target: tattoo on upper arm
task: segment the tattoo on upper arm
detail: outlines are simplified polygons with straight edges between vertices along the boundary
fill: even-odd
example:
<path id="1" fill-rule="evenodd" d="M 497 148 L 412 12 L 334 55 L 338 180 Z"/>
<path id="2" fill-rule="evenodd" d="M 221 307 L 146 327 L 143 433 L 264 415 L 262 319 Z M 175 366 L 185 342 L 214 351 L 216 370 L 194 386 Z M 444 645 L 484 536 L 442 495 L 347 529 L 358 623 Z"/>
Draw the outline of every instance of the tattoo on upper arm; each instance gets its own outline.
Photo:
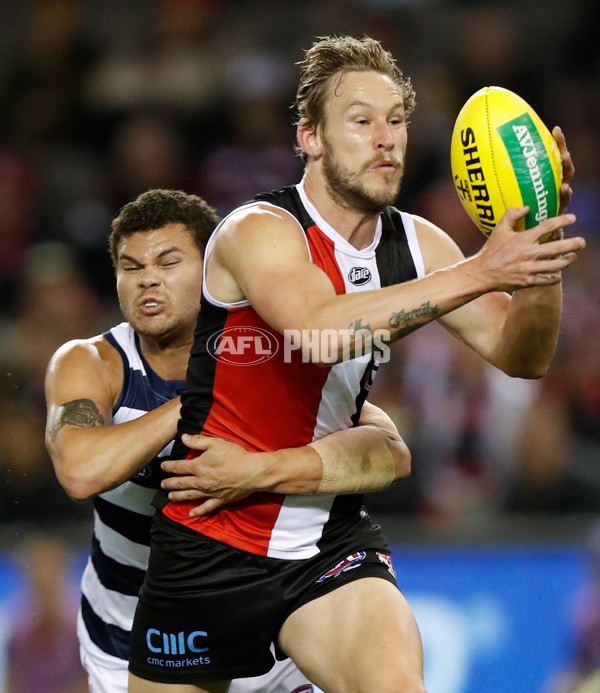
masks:
<path id="1" fill-rule="evenodd" d="M 439 316 L 440 310 L 438 305 L 431 306 L 430 301 L 426 301 L 419 307 L 409 311 L 401 310 L 398 312 L 394 312 L 390 315 L 389 324 L 394 338 L 399 338 L 407 335 L 421 326 L 430 322 Z"/>
<path id="2" fill-rule="evenodd" d="M 61 428 L 67 425 L 71 425 L 79 427 L 94 427 L 98 425 L 104 425 L 104 419 L 94 401 L 89 399 L 77 399 L 60 405 L 54 421 L 50 428 L 50 440 L 54 442 Z"/>

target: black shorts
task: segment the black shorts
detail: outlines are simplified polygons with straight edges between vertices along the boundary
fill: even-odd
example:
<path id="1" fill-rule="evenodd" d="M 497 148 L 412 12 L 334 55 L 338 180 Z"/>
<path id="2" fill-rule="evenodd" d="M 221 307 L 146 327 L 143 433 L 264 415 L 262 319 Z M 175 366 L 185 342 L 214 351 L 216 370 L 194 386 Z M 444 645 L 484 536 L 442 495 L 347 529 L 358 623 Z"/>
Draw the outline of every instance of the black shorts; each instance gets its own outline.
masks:
<path id="1" fill-rule="evenodd" d="M 131 638 L 129 670 L 139 677 L 162 683 L 197 683 L 261 675 L 268 672 L 274 664 L 271 643 L 276 645 L 280 629 L 286 618 L 300 606 L 352 581 L 366 577 L 379 577 L 396 584 L 388 547 L 379 532 L 371 532 L 365 545 L 365 534 L 356 533 L 364 544 L 356 545 L 357 537 L 324 549 L 312 558 L 300 560 L 281 560 L 247 553 L 201 535 L 171 520 L 158 512 L 153 523 L 152 544 L 149 567 L 136 611 Z M 276 656 L 281 659 L 286 655 L 278 651 Z"/>

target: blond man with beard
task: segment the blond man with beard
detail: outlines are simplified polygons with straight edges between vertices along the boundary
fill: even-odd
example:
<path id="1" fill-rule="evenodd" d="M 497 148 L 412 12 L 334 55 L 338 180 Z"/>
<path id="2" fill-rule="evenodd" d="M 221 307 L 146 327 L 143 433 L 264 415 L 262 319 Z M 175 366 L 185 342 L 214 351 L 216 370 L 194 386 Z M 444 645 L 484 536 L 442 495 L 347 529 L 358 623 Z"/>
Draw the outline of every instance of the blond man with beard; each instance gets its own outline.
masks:
<path id="1" fill-rule="evenodd" d="M 394 208 L 404 170 L 408 119 L 414 107 L 414 91 L 390 54 L 371 38 L 336 37 L 319 39 L 305 54 L 297 95 L 297 143 L 306 165 L 304 179 L 296 186 L 260 196 L 224 218 L 206 249 L 202 308 L 191 353 L 179 428 L 180 434 L 204 434 L 175 441 L 176 456 L 186 451 L 181 441 L 200 448 L 226 429 L 232 441 L 257 450 L 308 445 L 321 457 L 320 495 L 314 493 L 269 495 L 254 494 L 207 517 L 194 515 L 193 500 L 178 504 L 164 495 L 155 518 L 149 569 L 141 591 L 132 634 L 130 693 L 221 693 L 233 677 L 264 673 L 273 663 L 272 646 L 278 657 L 289 656 L 308 677 L 328 693 L 424 693 L 423 658 L 419 632 L 413 614 L 396 584 L 387 542 L 362 506 L 365 470 L 377 469 L 380 481 L 394 478 L 394 467 L 367 464 L 341 470 L 339 460 L 320 445 L 322 436 L 355 426 L 379 363 L 386 358 L 386 345 L 435 320 L 492 364 L 513 376 L 536 379 L 546 372 L 554 351 L 561 313 L 561 274 L 584 246 L 583 238 L 562 239 L 562 228 L 575 222 L 573 215 L 562 214 L 520 234 L 514 228 L 527 208 L 509 209 L 479 254 L 466 259 L 447 234 L 426 220 Z M 242 328 L 267 335 L 273 346 L 273 357 L 243 368 L 223 352 L 224 334 Z M 564 160 L 563 211 L 568 201 L 573 167 L 561 132 L 554 132 Z M 162 641 L 170 633 L 183 633 L 180 649 L 166 653 Z M 169 470 L 191 475 L 201 460 L 192 457 Z M 550 232 L 554 239 L 541 246 L 537 240 Z M 177 478 L 164 485 L 176 493 Z M 215 350 L 214 334 L 222 335 Z"/>

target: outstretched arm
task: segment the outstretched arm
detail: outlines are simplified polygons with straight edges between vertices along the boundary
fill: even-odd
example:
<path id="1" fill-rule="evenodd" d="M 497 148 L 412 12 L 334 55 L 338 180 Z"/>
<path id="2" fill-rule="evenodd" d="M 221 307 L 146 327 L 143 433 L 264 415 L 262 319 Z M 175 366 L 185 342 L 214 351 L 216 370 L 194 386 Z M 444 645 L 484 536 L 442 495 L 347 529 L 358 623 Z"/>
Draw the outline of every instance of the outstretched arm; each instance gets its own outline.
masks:
<path id="1" fill-rule="evenodd" d="M 119 367 L 117 363 L 105 358 L 107 349 L 113 349 L 101 339 L 69 342 L 57 351 L 50 362 L 46 376 L 47 422 L 45 441 L 59 481 L 72 500 L 82 501 L 119 485 L 139 471 L 175 436 L 180 407 L 179 397 L 132 421 L 111 426 L 113 401 L 119 395 L 123 372 L 114 373 Z"/>
<path id="2" fill-rule="evenodd" d="M 561 281 L 561 266 L 552 266 L 553 256 L 543 261 L 551 247 L 561 254 L 562 228 L 556 227 L 553 232 L 554 242 L 530 244 L 531 237 L 535 238 L 540 227 L 516 234 L 501 223 L 495 228 L 489 241 L 484 246 L 478 255 L 483 260 L 493 247 L 498 258 L 517 257 L 529 246 L 532 254 L 529 263 L 532 267 L 539 263 L 542 283 L 534 283 L 514 291 L 511 296 L 502 292 L 490 292 L 440 318 L 440 323 L 491 363 L 512 376 L 530 378 L 544 375 L 551 361 L 557 341 L 562 306 Z M 416 220 L 422 249 L 433 268 L 453 263 L 462 255 L 447 236 L 424 220 Z M 561 213 L 565 210 L 572 196 L 571 181 L 574 174 L 574 167 L 561 130 L 556 127 L 553 132 L 563 160 L 563 182 L 561 188 Z M 573 261 L 575 252 L 554 259 Z M 493 272 L 499 276 L 503 268 L 497 266 Z M 514 215 L 515 209 L 507 211 L 507 215 Z M 582 239 L 575 239 L 583 246 Z M 486 262 L 494 259 L 492 254 Z M 550 222 L 565 218 L 558 217 Z"/>
<path id="3" fill-rule="evenodd" d="M 208 260 L 205 283 L 213 297 L 228 304 L 247 299 L 263 320 L 279 333 L 294 332 L 294 348 L 302 348 L 313 362 L 331 366 L 332 351 L 337 361 L 355 356 L 355 337 L 370 334 L 379 342 L 398 339 L 434 320 L 439 320 L 452 332 L 497 367 L 518 377 L 539 377 L 547 368 L 553 351 L 560 313 L 560 272 L 571 264 L 585 244 L 583 237 L 561 238 L 561 229 L 574 223 L 575 215 L 561 214 L 525 231 L 516 232 L 519 222 L 527 213 L 528 207 L 509 207 L 480 252 L 467 259 L 448 235 L 425 220 L 414 218 L 427 276 L 377 290 L 336 294 L 331 280 L 309 258 L 305 235 L 296 220 L 282 209 L 263 204 L 239 209 L 225 220 L 215 240 L 214 251 Z M 554 131 L 564 162 L 565 176 L 561 195 L 561 212 L 569 201 L 572 166 L 560 129 Z M 327 360 L 315 350 L 313 336 L 324 330 L 338 337 L 328 341 Z M 507 315 L 513 292 L 516 310 Z M 539 314 L 526 308 L 540 305 Z M 477 302 L 476 310 L 462 309 Z M 538 242 L 548 237 L 556 240 Z"/>
<path id="4" fill-rule="evenodd" d="M 440 320 L 479 298 L 481 308 L 467 326 L 463 319 L 459 325 L 451 316 L 447 320 L 450 329 L 496 365 L 505 368 L 504 359 L 494 357 L 509 301 L 508 294 L 499 302 L 486 296 L 533 287 L 550 287 L 560 282 L 560 271 L 574 261 L 577 251 L 585 245 L 582 238 L 567 238 L 539 245 L 540 238 L 575 222 L 574 215 L 564 215 L 546 220 L 536 227 L 520 233 L 515 231 L 518 220 L 526 214 L 527 208 L 509 208 L 480 253 L 466 259 L 446 234 L 421 220 L 416 220 L 418 237 L 427 236 L 424 252 L 428 274 L 422 278 L 376 290 L 337 295 L 329 278 L 309 259 L 304 238 L 296 222 L 282 211 L 252 207 L 234 214 L 225 222 L 216 239 L 215 250 L 208 263 L 206 281 L 211 294 L 220 301 L 233 302 L 248 299 L 259 314 L 272 328 L 283 334 L 289 329 L 306 341 L 301 345 L 315 363 L 331 364 L 310 351 L 310 336 L 321 331 L 338 332 L 337 360 L 353 357 L 354 335 L 367 331 L 373 335 L 393 341 L 434 320 Z M 499 304 L 493 315 L 488 316 L 486 308 L 490 302 Z"/>
<path id="5" fill-rule="evenodd" d="M 392 421 L 382 410 L 371 404 L 365 402 L 358 427 L 336 432 L 303 447 L 284 449 L 272 452 L 249 452 L 239 445 L 219 439 L 200 435 L 183 437 L 184 444 L 201 453 L 196 457 L 184 460 L 162 462 L 163 470 L 176 475 L 163 481 L 162 487 L 169 491 L 169 500 L 186 501 L 209 499 L 190 512 L 193 517 L 207 515 L 226 503 L 241 499 L 257 491 L 277 493 L 331 493 L 346 494 L 381 490 L 410 473 L 411 455 Z"/>

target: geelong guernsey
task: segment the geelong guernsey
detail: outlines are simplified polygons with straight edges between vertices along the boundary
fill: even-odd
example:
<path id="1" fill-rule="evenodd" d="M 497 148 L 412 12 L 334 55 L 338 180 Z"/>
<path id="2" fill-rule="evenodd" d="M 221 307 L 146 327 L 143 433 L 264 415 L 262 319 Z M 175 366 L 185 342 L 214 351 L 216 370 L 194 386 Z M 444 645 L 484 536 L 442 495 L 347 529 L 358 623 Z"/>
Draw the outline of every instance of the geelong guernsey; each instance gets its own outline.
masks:
<path id="1" fill-rule="evenodd" d="M 356 425 L 382 355 L 378 352 L 326 367 L 304 362 L 301 349 L 289 348 L 291 343 L 262 320 L 247 300 L 225 305 L 211 296 L 205 283 L 182 403 L 179 431 L 226 438 L 251 450 L 267 451 L 301 446 L 330 433 Z M 305 559 L 318 553 L 320 545 L 341 540 L 365 521 L 361 495 L 272 494 L 256 493 L 205 518 L 189 518 L 192 504 L 172 503 L 160 491 L 156 503 L 168 517 L 208 537 L 255 554 L 284 559 Z M 372 244 L 358 251 L 334 230 L 321 216 L 308 199 L 302 184 L 257 197 L 251 204 L 275 205 L 292 216 L 304 233 L 311 261 L 327 274 L 338 294 L 370 290 L 424 276 L 424 266 L 411 216 L 390 207 L 379 218 Z M 188 450 L 176 439 L 174 457 L 184 456 Z M 205 264 L 212 252 L 219 225 L 206 248 Z"/>
<path id="2" fill-rule="evenodd" d="M 92 642 L 105 652 L 121 659 L 128 659 L 130 633 L 139 591 L 148 565 L 151 520 L 155 511 L 152 500 L 163 476 L 160 466 L 160 459 L 171 453 L 172 441 L 143 470 L 121 485 L 94 498 L 94 530 L 91 555 L 82 577 L 81 617 Z M 118 424 L 135 419 L 180 394 L 185 384 L 185 380 L 164 380 L 154 373 L 143 357 L 136 334 L 131 326 L 124 322 L 102 335 L 120 354 L 123 361 L 124 375 L 122 392 L 113 412 L 113 423 Z"/>

